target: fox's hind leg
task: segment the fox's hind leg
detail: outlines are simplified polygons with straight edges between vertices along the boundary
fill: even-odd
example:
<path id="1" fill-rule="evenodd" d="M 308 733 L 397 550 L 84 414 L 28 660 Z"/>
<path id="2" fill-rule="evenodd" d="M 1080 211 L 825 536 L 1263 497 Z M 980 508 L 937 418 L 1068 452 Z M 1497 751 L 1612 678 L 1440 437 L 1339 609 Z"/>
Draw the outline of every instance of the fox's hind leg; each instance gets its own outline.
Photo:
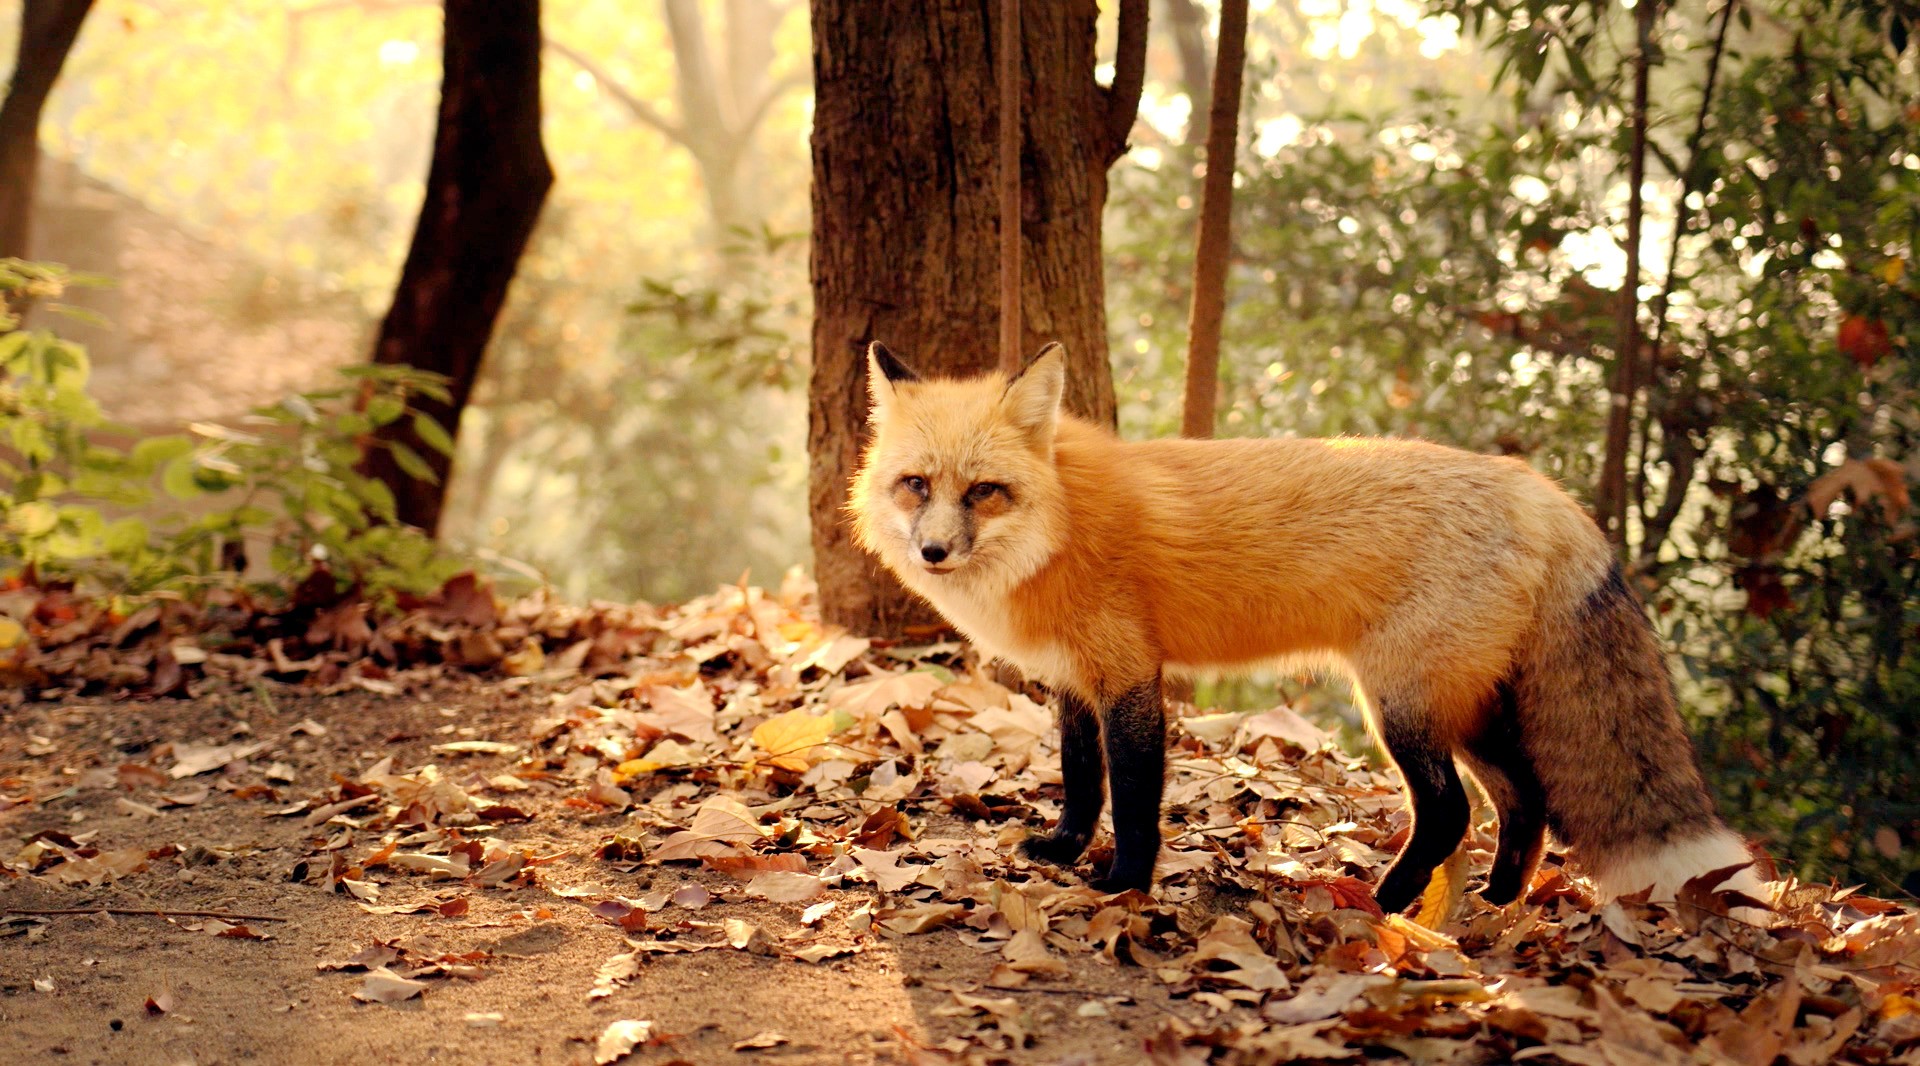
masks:
<path id="1" fill-rule="evenodd" d="M 1524 890 L 1544 851 L 1547 813 L 1545 795 L 1520 742 L 1518 713 L 1513 688 L 1504 682 L 1499 687 L 1485 728 L 1466 742 L 1464 754 L 1470 770 L 1496 810 L 1499 822 L 1497 853 L 1481 896 L 1491 903 L 1500 907 L 1515 901 Z"/>
<path id="2" fill-rule="evenodd" d="M 1104 802 L 1105 761 L 1102 754 L 1100 722 L 1096 710 L 1064 689 L 1058 693 L 1063 788 L 1065 793 L 1061 817 L 1051 834 L 1028 837 L 1020 846 L 1027 857 L 1061 866 L 1072 865 L 1083 854 L 1095 830 Z"/>
<path id="3" fill-rule="evenodd" d="M 1432 736 L 1429 723 L 1422 720 L 1420 709 L 1400 699 L 1383 698 L 1376 703 L 1379 736 L 1406 783 L 1412 806 L 1412 829 L 1406 844 L 1374 890 L 1377 904 L 1388 913 L 1402 911 L 1424 892 L 1434 869 L 1458 848 L 1468 829 L 1470 806 L 1449 749 Z"/>

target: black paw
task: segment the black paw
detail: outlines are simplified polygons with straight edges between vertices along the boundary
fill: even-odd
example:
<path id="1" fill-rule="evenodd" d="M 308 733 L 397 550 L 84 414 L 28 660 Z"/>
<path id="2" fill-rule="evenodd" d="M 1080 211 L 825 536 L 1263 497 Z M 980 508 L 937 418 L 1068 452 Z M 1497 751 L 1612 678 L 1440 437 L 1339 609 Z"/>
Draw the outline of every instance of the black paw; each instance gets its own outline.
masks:
<path id="1" fill-rule="evenodd" d="M 1497 869 L 1490 874 L 1487 884 L 1479 892 L 1482 899 L 1494 906 L 1503 907 L 1509 905 L 1519 898 L 1522 888 L 1521 878 L 1517 874 L 1505 875 Z"/>
<path id="2" fill-rule="evenodd" d="M 1090 837 L 1056 833 L 1030 836 L 1021 842 L 1020 849 L 1028 858 L 1062 867 L 1072 866 L 1085 853 Z"/>
<path id="3" fill-rule="evenodd" d="M 1374 900 L 1384 913 L 1391 914 L 1403 911 L 1421 896 L 1431 878 L 1431 871 L 1421 871 L 1416 873 L 1397 866 L 1390 869 L 1374 889 Z"/>
<path id="4" fill-rule="evenodd" d="M 1137 890 L 1147 894 L 1151 892 L 1153 879 L 1151 869 L 1143 872 L 1135 871 L 1110 871 L 1089 881 L 1089 886 L 1104 894 L 1115 894 L 1131 890 Z"/>

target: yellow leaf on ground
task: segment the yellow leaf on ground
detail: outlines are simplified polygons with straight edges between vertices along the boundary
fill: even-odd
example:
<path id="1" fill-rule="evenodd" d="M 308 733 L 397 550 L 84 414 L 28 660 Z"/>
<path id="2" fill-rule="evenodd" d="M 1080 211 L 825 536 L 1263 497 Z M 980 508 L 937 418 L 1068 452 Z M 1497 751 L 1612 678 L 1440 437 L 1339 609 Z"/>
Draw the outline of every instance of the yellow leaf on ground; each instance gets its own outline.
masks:
<path id="1" fill-rule="evenodd" d="M 1416 924 L 1430 930 L 1438 930 L 1452 914 L 1464 894 L 1467 866 L 1465 846 L 1459 848 L 1435 870 L 1428 886 L 1421 896 L 1419 909 L 1413 920 Z"/>
<path id="2" fill-rule="evenodd" d="M 797 709 L 764 721 L 752 731 L 752 740 L 756 746 L 771 756 L 766 762 L 774 767 L 803 772 L 814 762 L 824 757 L 823 747 L 833 731 L 833 717 L 829 715 L 814 715 L 803 709 Z"/>

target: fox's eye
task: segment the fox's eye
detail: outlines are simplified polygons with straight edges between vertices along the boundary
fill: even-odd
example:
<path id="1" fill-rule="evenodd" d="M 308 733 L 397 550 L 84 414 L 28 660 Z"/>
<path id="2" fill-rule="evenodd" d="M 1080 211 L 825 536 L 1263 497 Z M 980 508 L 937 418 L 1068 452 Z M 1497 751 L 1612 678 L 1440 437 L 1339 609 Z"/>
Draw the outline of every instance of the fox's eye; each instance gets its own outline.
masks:
<path id="1" fill-rule="evenodd" d="M 997 495 L 1004 496 L 1010 495 L 1004 485 L 991 482 L 981 482 L 973 485 L 966 491 L 966 500 L 970 503 L 977 504 L 992 498 Z"/>
<path id="2" fill-rule="evenodd" d="M 923 477 L 910 475 L 902 478 L 900 484 L 914 494 L 924 497 L 928 495 L 928 483 Z"/>

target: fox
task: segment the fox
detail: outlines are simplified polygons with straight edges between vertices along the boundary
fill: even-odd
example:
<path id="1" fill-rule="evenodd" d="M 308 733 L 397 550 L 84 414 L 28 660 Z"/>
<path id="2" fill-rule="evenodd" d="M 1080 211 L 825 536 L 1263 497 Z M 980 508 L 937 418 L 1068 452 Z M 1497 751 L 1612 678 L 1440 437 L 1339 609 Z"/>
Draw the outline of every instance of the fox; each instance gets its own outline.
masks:
<path id="1" fill-rule="evenodd" d="M 1084 855 L 1110 797 L 1114 857 L 1091 881 L 1103 891 L 1151 890 L 1160 845 L 1166 733 L 1162 677 L 1290 664 L 1330 668 L 1349 677 L 1367 729 L 1403 777 L 1411 829 L 1372 893 L 1384 913 L 1406 910 L 1465 839 L 1472 811 L 1461 773 L 1472 777 L 1498 817 L 1496 852 L 1479 894 L 1498 907 L 1520 898 L 1542 859 L 1549 829 L 1603 900 L 1644 891 L 1667 901 L 1691 878 L 1737 867 L 1720 888 L 1760 892 L 1748 845 L 1719 819 L 1679 712 L 1657 636 L 1599 527 L 1567 492 L 1523 462 L 1404 438 L 1126 440 L 1061 409 L 1065 350 L 1048 344 L 1016 374 L 923 378 L 878 340 L 868 347 L 869 436 L 850 486 L 847 512 L 855 541 L 986 654 L 1043 683 L 1057 701 L 1063 800 L 1053 828 L 1022 841 L 1027 858 L 1069 868 Z"/>

